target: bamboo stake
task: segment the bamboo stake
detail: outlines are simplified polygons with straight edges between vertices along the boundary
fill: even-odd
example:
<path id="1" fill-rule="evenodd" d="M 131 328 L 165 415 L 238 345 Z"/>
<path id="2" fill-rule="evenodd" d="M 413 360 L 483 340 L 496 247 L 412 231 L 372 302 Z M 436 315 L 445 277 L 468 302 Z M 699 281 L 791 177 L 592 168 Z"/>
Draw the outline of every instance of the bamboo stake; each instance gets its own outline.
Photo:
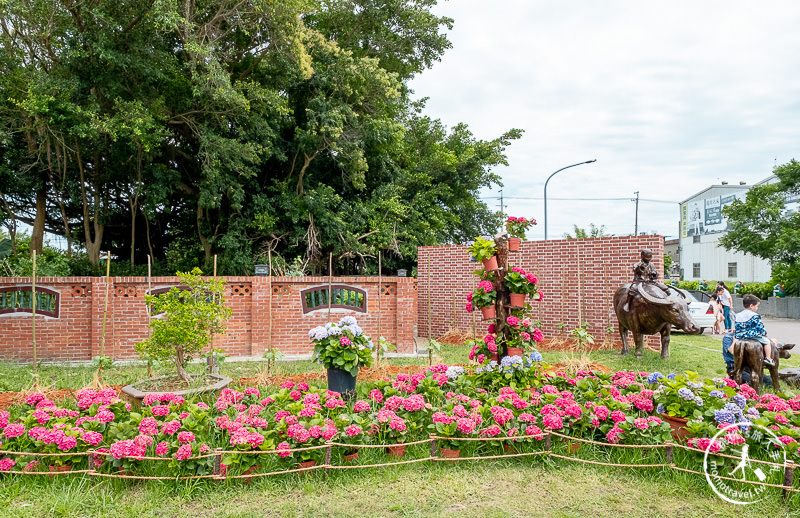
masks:
<path id="1" fill-rule="evenodd" d="M 36 341 L 36 303 L 37 299 L 36 294 L 36 251 L 35 248 L 32 252 L 32 337 L 33 367 L 34 387 L 36 387 L 38 383 L 37 358 Z"/>
<path id="2" fill-rule="evenodd" d="M 148 289 L 147 293 L 149 296 L 152 292 L 151 281 L 151 265 L 152 259 L 149 253 L 147 257 L 148 259 Z M 152 358 L 148 355 L 147 365 L 148 373 L 148 377 L 152 377 Z M 152 318 L 151 310 L 149 302 L 146 303 L 148 318 Z M 148 341 L 152 335 L 152 330 L 148 321 Z"/>
<path id="3" fill-rule="evenodd" d="M 332 299 L 332 251 L 329 255 L 329 276 L 328 274 L 329 280 L 328 301 L 328 305 L 327 318 L 330 322 L 331 307 Z"/>
<path id="4" fill-rule="evenodd" d="M 428 334 L 428 349 L 429 365 L 432 365 L 432 351 L 431 344 L 432 340 L 431 303 L 431 294 L 432 284 L 431 267 L 432 259 L 428 256 L 427 273 L 427 279 L 428 283 L 427 290 L 427 312 Z"/>
<path id="5" fill-rule="evenodd" d="M 379 345 L 376 349 L 376 357 L 380 360 L 382 357 L 382 350 L 380 346 L 380 341 L 382 338 L 381 332 L 382 298 L 382 254 L 379 249 L 378 256 L 378 322 L 377 322 Z"/>
<path id="6" fill-rule="evenodd" d="M 215 357 L 214 359 L 214 344 L 215 334 L 212 334 L 209 343 L 210 350 L 209 350 L 208 373 L 211 374 L 213 373 Z M 216 281 L 217 273 L 217 260 L 218 256 L 215 253 L 213 261 L 213 275 L 214 281 Z M 214 295 L 213 301 L 216 305 L 216 295 Z"/>
<path id="7" fill-rule="evenodd" d="M 108 304 L 109 293 L 110 283 L 110 263 L 111 259 L 110 254 L 110 250 L 107 253 L 107 263 L 105 295 L 103 318 L 102 322 L 101 341 L 100 353 L 101 359 L 104 355 L 105 337 L 106 329 L 106 324 Z M 100 366 L 97 370 L 101 370 Z"/>
<path id="8" fill-rule="evenodd" d="M 272 271 L 271 246 L 268 250 L 268 260 L 269 264 L 268 269 L 268 286 L 269 302 L 267 307 L 268 311 L 268 325 L 267 348 L 272 354 L 269 359 L 267 365 L 267 374 L 270 375 L 270 368 L 274 360 L 274 349 L 271 338 L 272 336 L 272 295 L 273 297 L 272 288 Z"/>

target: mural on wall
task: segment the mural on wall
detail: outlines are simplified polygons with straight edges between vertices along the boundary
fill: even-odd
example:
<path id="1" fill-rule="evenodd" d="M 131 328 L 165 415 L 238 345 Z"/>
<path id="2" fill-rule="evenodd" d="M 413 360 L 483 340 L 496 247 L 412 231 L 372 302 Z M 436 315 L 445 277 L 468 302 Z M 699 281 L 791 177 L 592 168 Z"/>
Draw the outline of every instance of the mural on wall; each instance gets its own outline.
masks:
<path id="1" fill-rule="evenodd" d="M 737 199 L 744 199 L 745 191 L 734 194 L 697 199 L 681 204 L 680 212 L 681 216 L 681 237 L 685 237 L 724 232 L 728 230 L 727 220 L 722 215 L 722 208 Z"/>

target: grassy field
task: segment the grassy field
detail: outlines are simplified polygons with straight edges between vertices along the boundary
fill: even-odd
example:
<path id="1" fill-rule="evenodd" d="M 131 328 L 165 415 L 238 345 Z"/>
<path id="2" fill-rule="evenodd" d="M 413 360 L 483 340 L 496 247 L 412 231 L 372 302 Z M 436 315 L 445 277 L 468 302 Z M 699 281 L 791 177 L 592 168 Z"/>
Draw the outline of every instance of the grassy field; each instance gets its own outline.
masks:
<path id="1" fill-rule="evenodd" d="M 738 516 L 745 511 L 771 516 L 790 516 L 800 514 L 800 496 L 784 502 L 778 490 L 770 490 L 757 509 L 726 504 L 713 493 L 702 477 L 659 468 L 638 470 L 589 465 L 551 458 L 530 457 L 517 459 L 435 463 L 332 472 L 326 480 L 320 472 L 255 479 L 249 486 L 238 482 L 127 482 L 71 476 L 58 478 L 18 477 L 0 478 L 0 508 L 6 516 L 168 516 L 172 517 L 241 516 L 418 516 L 511 517 L 534 516 Z M 662 361 L 658 353 L 647 350 L 642 360 L 620 356 L 617 350 L 595 351 L 590 358 L 611 368 L 669 372 L 697 371 L 709 377 L 725 375 L 718 337 L 678 335 L 673 335 L 670 360 Z M 40 366 L 40 379 L 59 388 L 79 389 L 93 379 L 91 367 Z M 31 367 L 0 363 L 0 390 L 18 390 L 31 386 Z M 147 369 L 139 366 L 116 366 L 104 371 L 104 381 L 115 385 L 143 379 Z M 634 462 L 629 451 L 611 453 L 605 448 L 582 447 L 580 457 L 601 462 Z M 259 362 L 225 362 L 221 373 L 237 378 L 254 376 L 264 365 Z M 278 366 L 281 374 L 317 371 L 319 366 L 308 361 L 283 362 Z M 466 347 L 444 346 L 439 359 L 447 363 L 466 363 Z M 389 364 L 426 363 L 427 358 L 390 358 Z M 544 352 L 545 362 L 562 362 L 567 352 Z M 661 462 L 656 457 L 638 462 Z"/>

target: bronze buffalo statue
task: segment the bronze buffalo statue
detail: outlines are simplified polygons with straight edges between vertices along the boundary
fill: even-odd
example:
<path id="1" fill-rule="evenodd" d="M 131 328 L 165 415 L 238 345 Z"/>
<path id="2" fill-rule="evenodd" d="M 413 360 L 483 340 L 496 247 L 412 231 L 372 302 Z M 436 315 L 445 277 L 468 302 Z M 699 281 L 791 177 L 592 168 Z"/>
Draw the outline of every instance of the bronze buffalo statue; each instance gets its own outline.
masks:
<path id="1" fill-rule="evenodd" d="M 760 394 L 760 385 L 763 378 L 764 358 L 764 345 L 753 339 L 734 339 L 733 345 L 734 369 L 731 375 L 736 383 L 742 384 L 742 373 L 745 367 L 749 367 L 751 373 L 750 386 Z M 773 344 L 771 352 L 774 365 L 768 367 L 772 379 L 775 392 L 780 392 L 779 377 L 779 358 L 787 359 L 791 357 L 790 351 L 796 344 L 788 344 L 778 343 L 777 347 Z"/>
<path id="2" fill-rule="evenodd" d="M 613 298 L 614 309 L 619 323 L 619 328 L 622 341 L 622 355 L 629 354 L 627 338 L 627 331 L 631 330 L 636 348 L 635 353 L 637 358 L 642 357 L 644 336 L 659 333 L 661 337 L 661 359 L 669 359 L 669 347 L 671 327 L 676 326 L 688 333 L 699 333 L 699 328 L 689 314 L 688 301 L 682 293 L 674 291 L 675 295 L 669 295 L 656 285 L 649 283 L 640 283 L 631 291 L 629 283 L 617 289 Z M 626 307 L 630 293 L 630 301 Z"/>

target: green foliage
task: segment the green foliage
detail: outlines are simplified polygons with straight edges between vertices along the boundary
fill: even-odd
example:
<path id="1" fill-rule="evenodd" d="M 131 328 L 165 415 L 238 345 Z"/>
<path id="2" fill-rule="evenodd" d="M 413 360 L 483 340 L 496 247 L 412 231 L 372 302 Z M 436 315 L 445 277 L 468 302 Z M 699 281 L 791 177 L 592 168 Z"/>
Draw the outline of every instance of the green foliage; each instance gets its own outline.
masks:
<path id="1" fill-rule="evenodd" d="M 566 239 L 583 239 L 592 238 L 609 237 L 613 234 L 607 234 L 604 225 L 597 226 L 593 223 L 590 223 L 590 228 L 588 231 L 573 224 L 573 234 L 568 233 L 564 233 L 563 238 Z"/>
<path id="2" fill-rule="evenodd" d="M 586 326 L 582 326 L 574 329 L 570 333 L 575 340 L 578 344 L 578 348 L 581 349 L 585 348 L 588 345 L 594 344 L 594 338 L 589 332 L 586 328 Z"/>
<path id="3" fill-rule="evenodd" d="M 800 264 L 800 212 L 787 213 L 785 201 L 788 197 L 800 194 L 800 163 L 793 160 L 775 168 L 773 172 L 778 178 L 778 182 L 754 186 L 747 192 L 745 201 L 737 200 L 723 208 L 723 213 L 728 219 L 729 231 L 720 240 L 720 244 L 727 249 L 745 252 L 770 261 L 792 266 Z"/>
<path id="4" fill-rule="evenodd" d="M 0 43 L 0 117 L 0 189 L 10 206 L 0 217 L 20 214 L 42 216 L 45 230 L 68 237 L 74 249 L 87 251 L 72 264 L 72 273 L 97 275 L 100 250 L 111 250 L 124 274 L 145 274 L 146 255 L 153 255 L 155 275 L 210 265 L 216 253 L 222 275 L 250 274 L 270 249 L 273 260 L 297 274 L 326 272 L 329 254 L 334 254 L 336 273 L 376 271 L 379 250 L 386 270 L 414 267 L 417 246 L 466 241 L 469 236 L 493 232 L 501 217 L 477 197 L 482 189 L 502 184 L 493 168 L 507 164 L 505 148 L 522 133 L 514 128 L 491 140 L 478 140 L 464 123 L 450 128 L 424 114 L 424 101 L 412 101 L 409 80 L 439 60 L 451 45 L 446 34 L 454 21 L 432 13 L 436 0 L 338 0 L 327 2 L 209 0 L 185 9 L 183 3 L 142 1 L 81 3 L 80 10 L 58 2 L 7 0 L 2 3 Z"/>
<path id="5" fill-rule="evenodd" d="M 150 323 L 152 334 L 150 338 L 135 345 L 138 352 L 156 360 L 170 360 L 174 362 L 180 377 L 186 379 L 184 366 L 192 357 L 201 353 L 210 342 L 214 334 L 224 331 L 226 321 L 233 312 L 225 306 L 223 297 L 224 283 L 223 279 L 203 279 L 201 269 L 196 268 L 189 272 L 176 272 L 186 290 L 174 287 L 164 294 L 146 296 L 146 301 L 154 317 Z"/>
<path id="6" fill-rule="evenodd" d="M 11 254 L 12 248 L 12 243 L 10 239 L 6 238 L 2 238 L 0 241 L 0 260 L 3 260 Z"/>
<path id="7" fill-rule="evenodd" d="M 358 370 L 361 366 L 369 367 L 371 363 L 373 345 L 371 339 L 361 331 L 354 318 L 345 316 L 338 324 L 330 323 L 313 329 L 309 332 L 314 346 L 313 358 L 327 369 L 334 368 L 347 371 L 353 376 L 357 376 Z"/>
<path id="8" fill-rule="evenodd" d="M 512 217 L 514 216 L 508 218 L 506 224 L 506 228 L 510 236 L 525 240 L 525 233 L 528 228 L 533 225 L 536 225 L 536 219 L 531 219 L 529 220 L 523 217 Z"/>
<path id="9" fill-rule="evenodd" d="M 673 260 L 671 256 L 667 254 L 664 254 L 663 257 L 664 268 L 664 272 L 665 276 L 668 276 Z"/>
<path id="10" fill-rule="evenodd" d="M 479 236 L 471 243 L 467 249 L 473 259 L 479 262 L 485 261 L 496 255 L 497 251 L 497 247 L 495 242 L 490 240 L 485 239 Z"/>

